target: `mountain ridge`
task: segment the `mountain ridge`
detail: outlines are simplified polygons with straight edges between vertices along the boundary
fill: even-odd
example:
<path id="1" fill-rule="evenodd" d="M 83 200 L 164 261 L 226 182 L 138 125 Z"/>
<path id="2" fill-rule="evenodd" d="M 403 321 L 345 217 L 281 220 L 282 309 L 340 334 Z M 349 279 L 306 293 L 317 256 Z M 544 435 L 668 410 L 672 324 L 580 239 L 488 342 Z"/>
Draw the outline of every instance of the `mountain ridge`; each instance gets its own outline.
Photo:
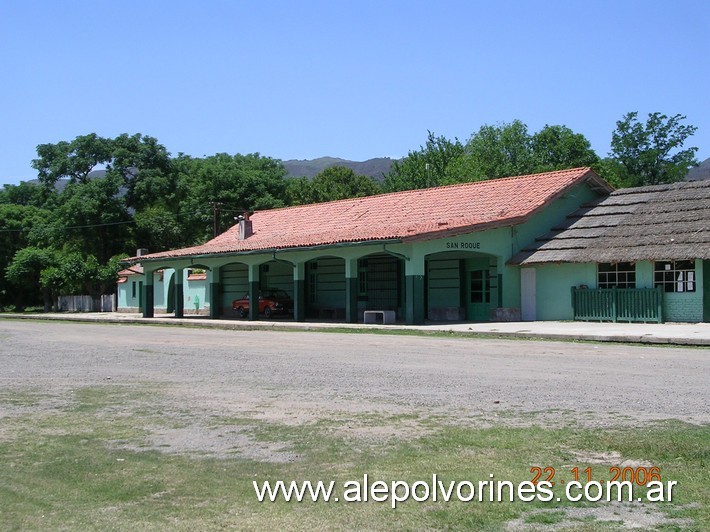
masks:
<path id="1" fill-rule="evenodd" d="M 365 161 L 353 161 L 335 157 L 330 157 L 326 156 L 321 158 L 299 160 L 295 159 L 289 160 L 282 160 L 283 165 L 287 171 L 287 177 L 303 177 L 312 178 L 325 169 L 336 166 L 340 166 L 352 169 L 356 174 L 369 176 L 381 182 L 385 175 L 390 172 L 391 167 L 395 160 L 388 157 L 382 157 L 369 159 Z"/>

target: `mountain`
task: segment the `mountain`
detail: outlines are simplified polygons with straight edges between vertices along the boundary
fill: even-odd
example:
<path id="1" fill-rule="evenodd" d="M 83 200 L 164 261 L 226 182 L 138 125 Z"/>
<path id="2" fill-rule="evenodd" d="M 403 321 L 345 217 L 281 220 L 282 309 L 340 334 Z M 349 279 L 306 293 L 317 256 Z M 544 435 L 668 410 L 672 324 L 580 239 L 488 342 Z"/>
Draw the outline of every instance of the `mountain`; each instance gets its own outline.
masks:
<path id="1" fill-rule="evenodd" d="M 379 181 L 383 179 L 384 175 L 388 173 L 394 161 L 390 158 L 375 158 L 360 162 L 331 157 L 323 157 L 311 160 L 288 160 L 282 162 L 288 173 L 288 177 L 304 177 L 312 178 L 324 169 L 336 166 L 341 166 L 349 168 L 359 175 L 367 175 Z"/>
<path id="2" fill-rule="evenodd" d="M 698 166 L 691 169 L 686 176 L 685 180 L 689 181 L 710 180 L 710 157 L 704 161 Z"/>

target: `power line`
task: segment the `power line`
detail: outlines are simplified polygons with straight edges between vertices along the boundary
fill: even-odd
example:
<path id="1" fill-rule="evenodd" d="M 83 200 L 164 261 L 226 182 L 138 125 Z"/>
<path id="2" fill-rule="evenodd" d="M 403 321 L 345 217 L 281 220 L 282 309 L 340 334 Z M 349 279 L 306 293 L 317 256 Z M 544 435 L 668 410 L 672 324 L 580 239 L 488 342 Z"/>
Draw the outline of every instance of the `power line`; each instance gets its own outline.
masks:
<path id="1" fill-rule="evenodd" d="M 60 230 L 68 230 L 77 229 L 92 228 L 110 226 L 123 225 L 128 224 L 132 224 L 136 223 L 134 219 L 130 221 L 115 222 L 100 224 L 95 224 L 76 226 L 68 226 L 64 227 L 60 226 L 38 226 L 32 227 L 28 229 L 0 229 L 0 232 L 6 233 L 11 232 L 17 233 L 26 232 L 35 229 Z"/>

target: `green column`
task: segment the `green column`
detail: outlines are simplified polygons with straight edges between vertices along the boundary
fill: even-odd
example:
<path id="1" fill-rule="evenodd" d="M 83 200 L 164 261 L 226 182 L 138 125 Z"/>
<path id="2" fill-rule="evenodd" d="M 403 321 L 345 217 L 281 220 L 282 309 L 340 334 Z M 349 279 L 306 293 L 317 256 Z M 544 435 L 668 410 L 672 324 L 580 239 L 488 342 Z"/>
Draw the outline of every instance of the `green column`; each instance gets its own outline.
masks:
<path id="1" fill-rule="evenodd" d="M 305 321 L 305 308 L 306 304 L 305 289 L 305 263 L 297 263 L 293 269 L 293 294 L 294 304 L 293 315 L 294 321 L 301 322 Z"/>
<path id="2" fill-rule="evenodd" d="M 358 259 L 345 259 L 345 281 L 346 285 L 345 304 L 345 321 L 348 323 L 357 323 L 358 319 L 358 309 L 357 302 L 359 289 L 358 282 Z"/>
<path id="3" fill-rule="evenodd" d="M 248 319 L 253 321 L 259 318 L 259 264 L 253 265 L 254 264 L 248 266 L 249 282 L 249 310 Z"/>
<path id="4" fill-rule="evenodd" d="M 209 295 L 210 299 L 210 319 L 218 319 L 221 314 L 221 296 L 220 267 L 215 266 L 211 268 L 210 273 Z"/>
<path id="5" fill-rule="evenodd" d="M 175 310 L 174 314 L 176 318 L 180 318 L 184 317 L 184 285 L 183 281 L 184 273 L 184 269 L 180 268 L 176 268 L 174 273 L 175 277 L 175 282 L 174 286 L 175 294 Z"/>
<path id="6" fill-rule="evenodd" d="M 154 274 L 152 270 L 144 269 L 144 274 L 145 278 L 142 289 L 143 313 L 143 318 L 154 318 L 154 289 L 153 282 Z"/>
<path id="7" fill-rule="evenodd" d="M 405 296 L 406 312 L 405 320 L 408 325 L 418 325 L 423 324 L 425 320 L 424 297 L 424 275 L 407 275 L 405 281 L 406 292 Z"/>
<path id="8" fill-rule="evenodd" d="M 424 280 L 425 264 L 425 257 L 416 255 L 405 261 L 405 320 L 408 325 L 416 325 L 423 324 L 425 320 L 425 284 Z"/>

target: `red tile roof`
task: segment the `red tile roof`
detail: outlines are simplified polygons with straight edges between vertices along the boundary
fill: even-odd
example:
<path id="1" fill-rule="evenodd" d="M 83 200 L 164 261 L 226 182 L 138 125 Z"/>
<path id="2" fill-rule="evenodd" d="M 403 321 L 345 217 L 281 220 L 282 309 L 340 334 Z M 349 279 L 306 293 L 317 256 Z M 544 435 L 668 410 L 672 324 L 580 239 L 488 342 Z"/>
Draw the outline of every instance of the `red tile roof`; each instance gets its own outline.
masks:
<path id="1" fill-rule="evenodd" d="M 134 264 L 128 268 L 120 271 L 116 274 L 120 277 L 124 277 L 135 275 L 142 275 L 144 272 L 143 267 L 139 264 Z"/>
<path id="2" fill-rule="evenodd" d="M 519 224 L 577 184 L 590 180 L 610 192 L 610 187 L 589 168 L 574 169 L 394 193 L 254 212 L 251 218 L 254 233 L 245 240 L 239 240 L 238 224 L 203 245 L 146 255 L 140 259 L 151 259 L 294 248 L 356 242 L 394 240 L 403 242 L 437 238 L 497 227 Z"/>

